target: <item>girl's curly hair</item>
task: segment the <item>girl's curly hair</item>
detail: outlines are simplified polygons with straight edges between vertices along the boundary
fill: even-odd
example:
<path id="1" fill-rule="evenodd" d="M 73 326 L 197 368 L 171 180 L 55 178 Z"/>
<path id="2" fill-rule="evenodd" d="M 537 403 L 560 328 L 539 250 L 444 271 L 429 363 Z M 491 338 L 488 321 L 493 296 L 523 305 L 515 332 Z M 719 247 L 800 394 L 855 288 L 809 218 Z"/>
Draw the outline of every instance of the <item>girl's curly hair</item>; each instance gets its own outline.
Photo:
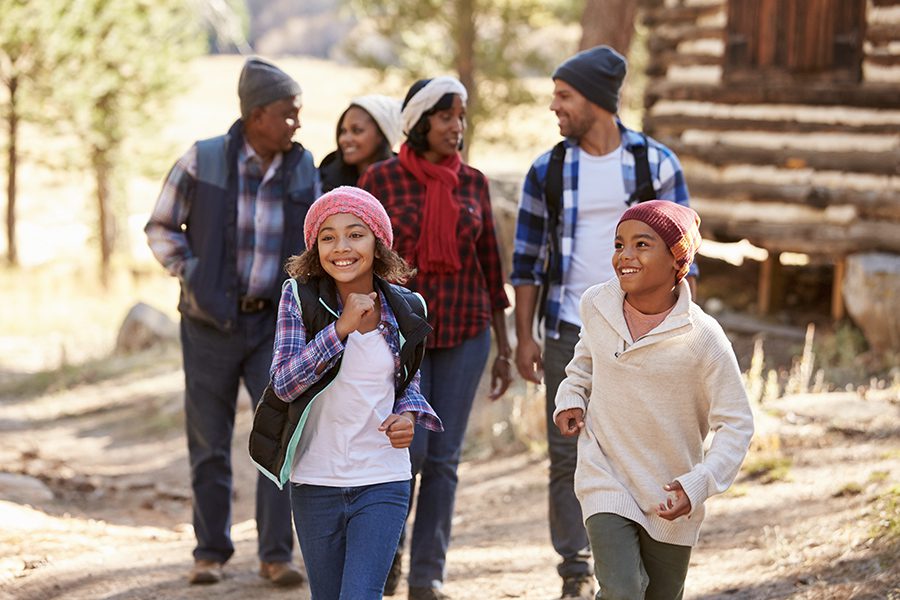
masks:
<path id="1" fill-rule="evenodd" d="M 373 267 L 374 273 L 383 279 L 393 283 L 404 284 L 416 274 L 416 269 L 412 267 L 395 251 L 384 244 L 380 239 L 376 238 L 375 243 L 375 257 Z M 309 249 L 298 255 L 291 256 L 286 262 L 285 269 L 288 275 L 301 282 L 305 282 L 312 278 L 320 277 L 328 275 L 320 263 L 317 243 Z"/>

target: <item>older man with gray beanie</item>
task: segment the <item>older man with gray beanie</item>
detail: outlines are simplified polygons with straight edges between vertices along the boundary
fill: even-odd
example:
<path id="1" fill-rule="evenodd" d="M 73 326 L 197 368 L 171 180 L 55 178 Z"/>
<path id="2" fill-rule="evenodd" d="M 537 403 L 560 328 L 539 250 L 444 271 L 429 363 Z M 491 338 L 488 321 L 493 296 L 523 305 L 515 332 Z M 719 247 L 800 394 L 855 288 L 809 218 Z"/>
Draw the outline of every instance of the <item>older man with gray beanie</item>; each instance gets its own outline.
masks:
<path id="1" fill-rule="evenodd" d="M 318 195 L 319 187 L 312 155 L 292 138 L 300 126 L 301 88 L 295 80 L 275 65 L 256 57 L 246 60 L 238 79 L 238 95 L 241 115 L 224 135 L 195 142 L 169 172 L 145 230 L 151 250 L 160 263 L 180 282 L 181 335 L 185 381 L 185 416 L 193 495 L 193 525 L 197 543 L 193 552 L 194 564 L 188 576 L 190 584 L 211 584 L 222 580 L 223 566 L 235 552 L 231 537 L 232 495 L 231 445 L 239 385 L 243 381 L 254 407 L 268 384 L 281 284 L 288 277 L 282 268 L 287 258 L 304 250 L 303 225 L 308 208 Z M 256 492 L 259 574 L 276 585 L 297 585 L 305 581 L 294 560 L 289 491 L 259 475 Z"/>
<path id="2" fill-rule="evenodd" d="M 578 301 L 588 287 L 615 277 L 612 260 L 616 224 L 631 204 L 656 198 L 688 205 L 688 193 L 679 161 L 671 150 L 640 132 L 627 128 L 618 117 L 621 86 L 628 70 L 625 57 L 606 45 L 582 51 L 561 63 L 552 75 L 554 87 L 550 110 L 557 115 L 559 131 L 565 139 L 536 159 L 525 179 L 519 205 L 511 278 L 516 294 L 515 310 L 517 335 L 516 366 L 521 376 L 528 381 L 546 383 L 546 412 L 550 461 L 549 492 L 549 516 L 551 540 L 561 559 L 557 570 L 563 581 L 561 598 L 593 598 L 591 553 L 574 484 L 577 450 L 577 437 L 564 437 L 553 423 L 556 392 L 573 356 L 581 325 Z M 535 316 L 543 323 L 543 349 L 532 335 Z M 689 283 L 697 269 L 692 266 Z"/>

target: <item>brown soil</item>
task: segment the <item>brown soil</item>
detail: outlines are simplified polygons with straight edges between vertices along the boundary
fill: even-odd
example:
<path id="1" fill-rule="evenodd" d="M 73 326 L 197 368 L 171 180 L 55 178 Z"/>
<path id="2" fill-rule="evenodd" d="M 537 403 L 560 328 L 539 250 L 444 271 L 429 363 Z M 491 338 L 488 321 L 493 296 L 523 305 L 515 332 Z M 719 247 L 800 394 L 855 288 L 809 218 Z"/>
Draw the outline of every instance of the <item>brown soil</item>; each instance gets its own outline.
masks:
<path id="1" fill-rule="evenodd" d="M 190 500 L 181 408 L 182 376 L 176 365 L 164 360 L 157 366 L 56 392 L 0 398 L 0 471 L 29 475 L 47 484 L 55 498 L 28 506 L 0 499 L 0 597 L 21 599 L 308 598 L 308 590 L 274 590 L 255 574 L 255 528 L 252 515 L 255 472 L 244 450 L 251 414 L 244 396 L 234 442 L 236 481 L 234 528 L 237 550 L 223 583 L 207 587 L 188 587 L 185 576 L 191 561 Z M 900 480 L 900 401 L 896 390 L 860 398 L 855 394 L 800 396 L 775 402 L 758 421 L 757 451 L 748 459 L 744 473 L 729 493 L 710 500 L 700 544 L 695 550 L 687 583 L 686 599 L 727 599 L 900 598 L 899 538 L 882 536 L 888 523 L 899 529 L 897 504 L 890 506 L 881 501 Z M 467 460 L 462 466 L 446 590 L 456 600 L 513 598 L 545 600 L 557 597 L 560 589 L 546 523 L 546 458 L 538 451 Z M 746 474 L 768 450 L 790 463 L 786 474 Z M 530 399 L 523 408 L 540 410 Z"/>

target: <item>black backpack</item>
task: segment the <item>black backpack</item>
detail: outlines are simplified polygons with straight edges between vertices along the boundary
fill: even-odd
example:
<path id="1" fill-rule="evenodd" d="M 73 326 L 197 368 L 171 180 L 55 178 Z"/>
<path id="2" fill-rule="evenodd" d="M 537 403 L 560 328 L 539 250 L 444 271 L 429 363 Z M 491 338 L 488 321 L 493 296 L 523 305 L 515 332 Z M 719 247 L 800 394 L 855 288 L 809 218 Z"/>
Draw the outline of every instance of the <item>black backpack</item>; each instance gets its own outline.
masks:
<path id="1" fill-rule="evenodd" d="M 565 143 L 561 141 L 552 148 L 544 185 L 544 191 L 548 215 L 548 249 L 545 259 L 545 277 L 540 292 L 538 306 L 538 322 L 543 319 L 546 309 L 546 304 L 549 288 L 552 284 L 561 280 L 560 262 L 557 258 L 560 252 L 559 225 L 562 206 L 563 180 L 563 167 L 566 151 Z M 636 183 L 635 190 L 626 202 L 628 206 L 657 198 L 650 170 L 647 148 L 647 137 L 641 134 L 644 143 L 630 148 L 635 160 L 635 173 Z"/>

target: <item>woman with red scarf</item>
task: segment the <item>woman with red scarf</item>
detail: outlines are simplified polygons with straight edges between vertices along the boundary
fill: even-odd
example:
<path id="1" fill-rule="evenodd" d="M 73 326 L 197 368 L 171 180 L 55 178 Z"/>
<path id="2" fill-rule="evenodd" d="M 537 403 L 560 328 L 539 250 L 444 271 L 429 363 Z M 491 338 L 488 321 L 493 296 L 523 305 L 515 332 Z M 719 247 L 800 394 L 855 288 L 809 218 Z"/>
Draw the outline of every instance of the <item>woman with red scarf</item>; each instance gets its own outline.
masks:
<path id="1" fill-rule="evenodd" d="M 466 124 L 466 87 L 450 76 L 415 82 L 404 99 L 401 115 L 406 140 L 397 157 L 372 165 L 358 182 L 384 204 L 394 231 L 394 249 L 419 271 L 406 285 L 425 298 L 433 331 L 421 368 L 421 391 L 443 421 L 444 432 L 435 434 L 418 427 L 411 448 L 413 498 L 417 473 L 420 480 L 410 551 L 409 600 L 448 598 L 440 589 L 444 578 L 462 442 L 476 390 L 490 351 L 490 329 L 494 331 L 498 351 L 491 370 L 491 400 L 502 396 L 511 381 L 511 351 L 506 332 L 504 310 L 510 305 L 504 287 L 486 176 L 462 161 L 459 153 Z M 384 594 L 393 595 L 400 572 L 401 543 Z"/>

